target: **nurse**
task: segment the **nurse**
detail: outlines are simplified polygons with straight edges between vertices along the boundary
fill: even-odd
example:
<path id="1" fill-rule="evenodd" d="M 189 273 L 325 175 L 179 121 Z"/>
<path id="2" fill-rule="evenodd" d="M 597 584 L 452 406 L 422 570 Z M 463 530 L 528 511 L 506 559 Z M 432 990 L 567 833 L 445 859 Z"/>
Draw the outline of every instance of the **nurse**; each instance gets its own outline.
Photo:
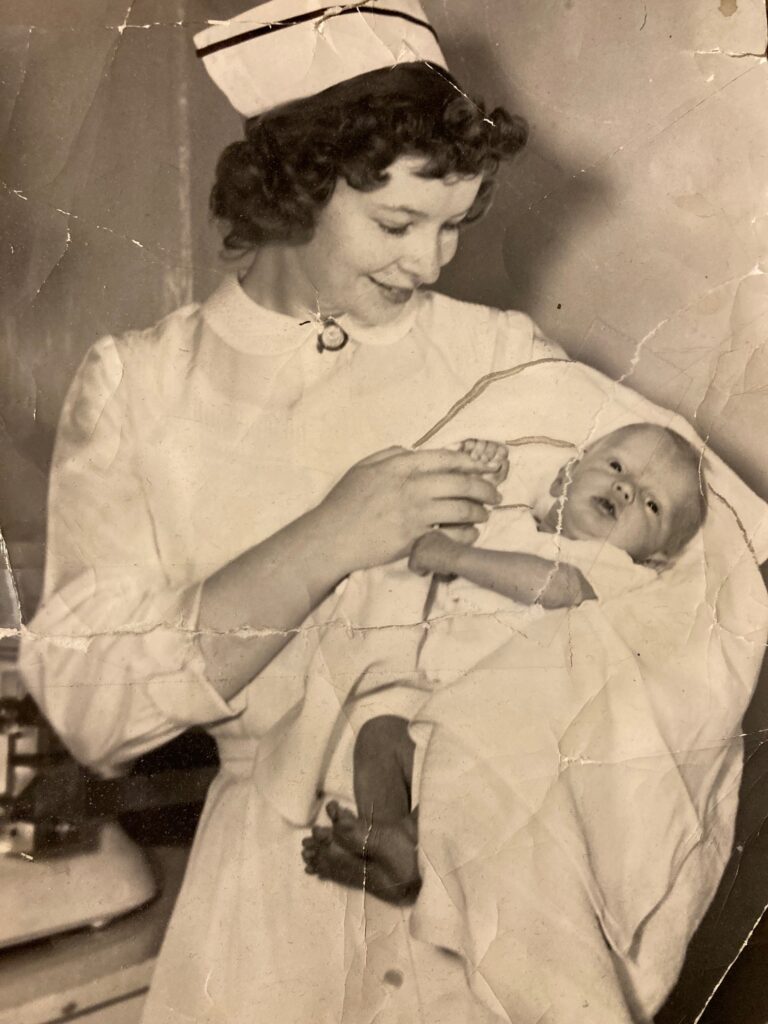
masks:
<path id="1" fill-rule="evenodd" d="M 144 1024 L 436 1022 L 496 1020 L 470 990 L 459 959 L 409 937 L 405 911 L 305 875 L 299 851 L 310 820 L 292 815 L 280 796 L 306 769 L 280 759 L 282 740 L 302 701 L 306 669 L 316 650 L 318 626 L 332 618 L 337 587 L 351 571 L 393 561 L 435 522 L 453 526 L 455 536 L 470 543 L 498 497 L 469 455 L 450 451 L 413 452 L 406 449 L 485 373 L 560 352 L 540 338 L 528 317 L 453 301 L 428 290 L 455 253 L 462 229 L 487 209 L 497 166 L 525 143 L 523 122 L 470 101 L 448 73 L 435 34 L 416 0 L 317 10 L 312 0 L 274 0 L 196 37 L 206 69 L 246 119 L 245 135 L 221 156 L 210 206 L 226 227 L 225 246 L 253 257 L 241 279 L 228 275 L 208 301 L 180 309 L 149 330 L 102 340 L 91 349 L 76 376 L 62 414 L 51 478 L 47 567 L 43 602 L 23 645 L 28 687 L 77 757 L 105 771 L 170 739 L 192 725 L 204 725 L 217 740 L 223 767 L 211 790 L 146 1006 Z M 352 804 L 351 771 L 343 746 L 328 736 L 331 767 L 311 785 Z M 386 695 L 356 712 L 359 719 L 386 711 Z"/>

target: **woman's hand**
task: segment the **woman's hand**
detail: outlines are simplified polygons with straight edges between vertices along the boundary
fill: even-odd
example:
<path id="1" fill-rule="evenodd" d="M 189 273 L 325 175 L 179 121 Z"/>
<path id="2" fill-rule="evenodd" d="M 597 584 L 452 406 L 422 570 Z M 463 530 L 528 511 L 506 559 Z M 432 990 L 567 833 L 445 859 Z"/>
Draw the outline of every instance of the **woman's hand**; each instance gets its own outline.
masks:
<path id="1" fill-rule="evenodd" d="M 500 496 L 495 486 L 482 476 L 485 465 L 463 451 L 434 450 L 414 452 L 401 448 L 391 448 L 373 455 L 353 466 L 330 492 L 314 512 L 321 517 L 326 537 L 332 531 L 344 548 L 340 553 L 347 572 L 387 563 L 407 555 L 415 541 L 437 524 L 452 527 L 451 536 L 470 544 L 476 537 L 475 524 L 484 522 L 489 514 L 485 506 L 498 504 Z"/>

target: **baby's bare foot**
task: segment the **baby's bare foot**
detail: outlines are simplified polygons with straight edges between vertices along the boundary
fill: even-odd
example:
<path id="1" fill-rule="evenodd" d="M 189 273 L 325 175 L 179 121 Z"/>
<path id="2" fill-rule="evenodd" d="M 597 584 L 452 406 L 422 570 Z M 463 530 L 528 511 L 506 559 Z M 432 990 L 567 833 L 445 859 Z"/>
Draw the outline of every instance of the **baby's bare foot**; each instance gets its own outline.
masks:
<path id="1" fill-rule="evenodd" d="M 332 824 L 330 828 L 317 826 L 312 831 L 312 835 L 304 839 L 302 853 L 307 873 L 355 888 L 364 888 L 385 901 L 398 904 L 413 902 L 418 894 L 421 882 L 418 872 L 415 844 L 409 819 L 393 825 L 369 825 L 332 801 L 327 808 Z"/>
<path id="2" fill-rule="evenodd" d="M 302 842 L 302 857 L 304 861 L 306 873 L 316 875 L 322 879 L 327 879 L 354 888 L 364 888 L 366 880 L 366 864 L 363 859 L 355 856 L 334 842 L 330 829 L 322 829 L 323 836 L 317 834 L 322 830 L 315 828 L 311 837 L 306 837 Z"/>
<path id="3" fill-rule="evenodd" d="M 351 854 L 361 858 L 373 867 L 376 874 L 383 873 L 389 887 L 396 886 L 402 888 L 404 894 L 420 887 L 415 838 L 415 826 L 409 816 L 400 821 L 386 824 L 365 822 L 350 811 L 339 806 L 334 800 L 327 808 L 332 824 L 333 842 Z"/>
<path id="4" fill-rule="evenodd" d="M 419 884 L 405 884 L 391 876 L 382 866 L 350 852 L 333 841 L 326 843 L 317 843 L 313 838 L 304 838 L 302 855 L 305 863 L 305 871 L 324 880 L 329 880 L 348 887 L 366 890 L 384 901 L 400 905 L 412 903 L 418 893 Z"/>

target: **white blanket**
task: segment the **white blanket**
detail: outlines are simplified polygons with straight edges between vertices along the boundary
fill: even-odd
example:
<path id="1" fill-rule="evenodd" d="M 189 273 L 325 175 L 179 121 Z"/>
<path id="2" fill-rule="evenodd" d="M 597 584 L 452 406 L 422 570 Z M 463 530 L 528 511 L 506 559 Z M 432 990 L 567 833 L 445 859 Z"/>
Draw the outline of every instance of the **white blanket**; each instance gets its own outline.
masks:
<path id="1" fill-rule="evenodd" d="M 740 533 L 732 533 L 730 551 L 721 550 L 726 578 L 701 571 L 700 552 L 694 552 L 668 576 L 661 576 L 623 594 L 562 612 L 513 617 L 500 608 L 497 616 L 480 615 L 474 625 L 486 646 L 473 666 L 468 651 L 472 622 L 461 621 L 463 643 L 440 645 L 442 622 L 424 649 L 432 677 L 454 675 L 417 713 L 413 734 L 425 751 L 420 782 L 420 845 L 424 885 L 414 917 L 419 936 L 462 953 L 476 970 L 493 961 L 493 943 L 509 941 L 501 923 L 506 907 L 520 930 L 519 909 L 507 906 L 509 877 L 516 872 L 520 847 L 544 832 L 574 869 L 617 956 L 629 959 L 643 924 L 672 892 L 685 861 L 699 865 L 690 878 L 690 917 L 676 922 L 676 963 L 708 902 L 729 854 L 741 766 L 740 721 L 759 667 L 765 612 L 757 601 L 751 612 L 734 599 L 755 592 Z M 640 1002 L 649 1015 L 665 993 L 658 988 Z M 484 976 L 499 998 L 509 974 Z M 729 513 L 717 526 L 721 545 L 729 530 Z M 502 1005 L 515 1007 L 516 986 Z M 713 528 L 723 511 L 715 505 L 711 512 Z"/>
<path id="2" fill-rule="evenodd" d="M 480 994 L 504 1019 L 611 1020 L 612 984 L 638 1019 L 649 1018 L 672 987 L 691 935 L 711 899 L 730 851 L 742 758 L 740 722 L 756 681 L 768 630 L 766 596 L 756 565 L 768 556 L 767 508 L 716 456 L 705 454 L 710 513 L 702 531 L 672 568 L 569 612 L 533 615 L 523 631 L 509 627 L 510 603 L 499 597 L 495 616 L 485 603 L 472 630 L 464 613 L 461 670 L 452 658 L 440 692 L 430 697 L 431 682 L 413 660 L 423 636 L 424 581 L 409 578 L 403 565 L 351 577 L 308 676 L 306 703 L 274 757 L 303 765 L 301 776 L 271 770 L 273 799 L 293 821 L 312 819 L 327 752 L 354 718 L 354 705 L 365 691 L 401 693 L 423 756 L 419 794 L 423 889 L 411 921 L 418 938 L 462 953 Z M 570 451 L 628 422 L 649 421 L 671 426 L 702 447 L 693 430 L 679 418 L 580 364 L 546 359 L 485 380 L 421 442 L 436 446 L 475 436 L 536 447 L 536 480 L 524 481 L 533 493 L 543 494 Z M 543 905 L 572 907 L 575 950 L 559 950 L 549 967 L 538 914 Z M 581 1009 L 581 969 L 606 958 L 605 938 L 616 977 L 606 985 L 605 1008 Z M 431 678 L 440 677 L 437 633 L 429 657 Z M 597 568 L 601 546 L 589 545 Z M 588 924 L 593 914 L 603 932 Z M 346 642 L 333 643 L 341 629 Z"/>

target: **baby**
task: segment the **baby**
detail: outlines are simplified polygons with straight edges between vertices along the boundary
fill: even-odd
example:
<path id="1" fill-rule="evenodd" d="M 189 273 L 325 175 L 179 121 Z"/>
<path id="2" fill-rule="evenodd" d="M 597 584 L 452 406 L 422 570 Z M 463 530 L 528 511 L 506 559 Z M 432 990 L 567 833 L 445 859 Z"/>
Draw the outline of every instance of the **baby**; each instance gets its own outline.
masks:
<path id="1" fill-rule="evenodd" d="M 537 526 L 539 532 L 559 533 L 569 539 L 606 542 L 626 552 L 634 563 L 659 570 L 676 557 L 699 530 L 707 514 L 698 453 L 683 437 L 668 429 L 649 424 L 636 424 L 616 430 L 593 443 L 581 457 L 562 466 L 549 490 L 554 500 Z M 416 857 L 417 809 L 411 809 L 414 749 L 406 719 L 391 715 L 372 718 L 359 731 L 354 752 L 354 788 L 359 818 L 332 801 L 328 806 L 332 827 L 317 827 L 305 842 L 303 854 L 307 871 L 355 886 L 366 885 L 374 893 L 395 902 L 412 902 L 420 887 Z M 521 552 L 472 547 L 457 543 L 437 529 L 422 537 L 413 547 L 408 566 L 417 574 L 461 578 L 524 605 L 538 604 L 549 610 L 570 608 L 598 597 L 583 573 L 573 565 Z M 493 442 L 471 440 L 461 446 L 479 462 L 481 471 L 501 483 L 508 473 L 507 448 Z"/>

